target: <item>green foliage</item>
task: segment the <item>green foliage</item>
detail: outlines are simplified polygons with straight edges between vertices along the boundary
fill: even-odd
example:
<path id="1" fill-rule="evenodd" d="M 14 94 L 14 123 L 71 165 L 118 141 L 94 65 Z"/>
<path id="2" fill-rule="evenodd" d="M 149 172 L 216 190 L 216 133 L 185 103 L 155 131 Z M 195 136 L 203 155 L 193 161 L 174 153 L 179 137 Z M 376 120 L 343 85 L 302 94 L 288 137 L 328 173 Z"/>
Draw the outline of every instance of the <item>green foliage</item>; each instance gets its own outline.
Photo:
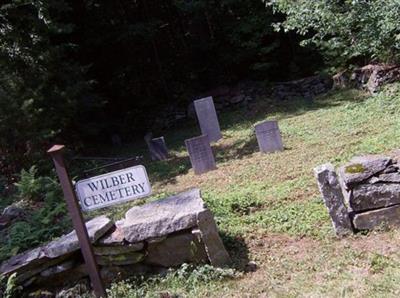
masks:
<path id="1" fill-rule="evenodd" d="M 37 176 L 37 171 L 34 166 L 28 171 L 22 170 L 21 179 L 17 184 L 19 199 L 28 199 L 35 204 L 35 208 L 25 220 L 16 222 L 8 229 L 7 234 L 0 236 L 3 244 L 0 248 L 0 261 L 32 247 L 34 247 L 46 242 L 70 229 L 70 222 L 67 216 L 66 206 L 58 182 L 52 177 L 42 176 Z"/>
<path id="2" fill-rule="evenodd" d="M 80 102 L 89 89 L 89 82 L 82 78 L 87 70 L 72 59 L 76 47 L 68 38 L 73 26 L 64 17 L 70 13 L 71 9 L 67 1 L 3 1 L 0 7 L 0 144 L 0 170 L 10 181 L 13 174 L 19 172 L 21 168 L 30 165 L 35 160 L 37 164 L 42 159 L 49 141 L 62 134 L 65 139 L 73 140 L 76 133 L 75 125 L 79 123 L 78 107 Z"/>
<path id="3" fill-rule="evenodd" d="M 71 150 L 92 147 L 97 150 L 97 144 L 109 143 L 112 135 L 118 134 L 125 143 L 131 141 L 148 130 L 159 131 L 165 128 L 163 120 L 157 119 L 167 110 L 186 110 L 188 102 L 206 90 L 245 79 L 274 80 L 290 77 L 289 65 L 298 64 L 297 68 L 308 74 L 316 68 L 305 60 L 310 56 L 296 51 L 298 47 L 293 33 L 288 37 L 273 31 L 270 23 L 281 20 L 262 1 L 244 0 L 227 0 L 217 1 L 205 0 L 185 1 L 131 0 L 109 1 L 34 0 L 20 1 L 5 0 L 0 7 L 0 172 L 8 184 L 14 182 L 13 175 L 35 163 L 43 174 L 50 168 L 44 154 L 51 142 L 67 142 Z"/>
<path id="4" fill-rule="evenodd" d="M 169 297 L 194 296 L 205 295 L 212 293 L 216 281 L 231 279 L 239 276 L 235 270 L 229 269 L 215 268 L 209 265 L 197 266 L 197 267 L 187 264 L 183 264 L 178 270 L 170 270 L 165 277 L 156 276 L 154 277 L 146 277 L 142 276 L 134 278 L 130 280 L 112 284 L 111 288 L 107 291 L 110 298 L 124 297 L 128 298 L 145 297 L 157 297 L 165 295 Z M 203 292 L 206 285 L 208 289 L 206 293 Z"/>
<path id="5" fill-rule="evenodd" d="M 320 0 L 311 1 L 303 0 L 299 1 L 285 0 L 274 0 L 267 2 L 273 5 L 274 9 L 279 12 L 285 13 L 287 17 L 285 21 L 275 24 L 275 29 L 294 30 L 305 37 L 303 44 L 314 44 L 321 49 L 330 60 L 336 65 L 341 65 L 362 58 L 369 60 L 374 59 L 389 62 L 398 62 L 400 57 L 400 37 L 399 33 L 400 23 L 400 2 L 396 0 L 383 1 L 379 0 L 346 0 L 342 1 Z"/>
<path id="6" fill-rule="evenodd" d="M 4 298 L 13 298 L 18 297 L 18 295 L 22 289 L 22 287 L 17 285 L 16 282 L 16 278 L 17 274 L 13 272 L 7 279 L 4 275 L 0 275 L 0 296 Z"/>
<path id="7" fill-rule="evenodd" d="M 47 177 L 37 177 L 37 166 L 32 166 L 27 172 L 24 168 L 21 172 L 21 176 L 19 182 L 15 183 L 15 187 L 16 186 L 19 193 L 19 197 L 24 198 L 30 200 L 41 200 L 43 195 L 45 193 L 45 189 L 43 189 L 43 186 L 47 185 L 45 181 L 42 180 Z"/>
<path id="8" fill-rule="evenodd" d="M 385 269 L 391 266 L 392 266 L 390 258 L 387 257 L 383 255 L 374 253 L 372 256 L 370 262 L 370 269 L 372 272 L 373 273 L 377 273 L 381 272 Z"/>

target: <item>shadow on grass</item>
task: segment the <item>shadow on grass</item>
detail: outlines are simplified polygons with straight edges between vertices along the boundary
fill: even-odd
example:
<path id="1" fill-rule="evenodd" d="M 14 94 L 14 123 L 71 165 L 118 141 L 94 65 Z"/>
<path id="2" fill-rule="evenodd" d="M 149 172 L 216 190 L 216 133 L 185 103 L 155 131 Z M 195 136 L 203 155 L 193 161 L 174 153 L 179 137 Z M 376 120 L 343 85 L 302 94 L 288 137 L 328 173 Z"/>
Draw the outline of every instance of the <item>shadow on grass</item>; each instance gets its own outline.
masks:
<path id="1" fill-rule="evenodd" d="M 226 162 L 233 159 L 241 159 L 247 156 L 259 151 L 257 140 L 255 134 L 254 136 L 250 136 L 245 139 L 241 139 L 237 141 L 230 145 L 222 144 L 217 144 L 213 146 L 213 152 L 214 152 L 217 164 L 221 162 Z"/>
<path id="2" fill-rule="evenodd" d="M 244 240 L 241 236 L 232 236 L 222 232 L 220 232 L 221 237 L 226 248 L 232 260 L 232 267 L 239 271 L 246 271 L 246 266 L 249 262 L 249 251 Z"/>
<path id="3" fill-rule="evenodd" d="M 363 101 L 367 96 L 357 91 L 347 90 L 343 90 L 338 92 L 330 92 L 311 101 L 303 98 L 279 101 L 268 98 L 260 98 L 255 101 L 246 109 L 242 108 L 228 111 L 223 113 L 219 113 L 220 122 L 222 130 L 236 130 L 252 128 L 258 122 L 271 118 L 278 120 L 285 119 L 301 115 L 310 111 L 339 106 L 348 102 Z M 197 124 L 195 120 L 189 119 L 186 125 L 170 129 L 170 131 L 163 133 L 158 133 L 157 136 L 165 135 L 164 136 L 172 157 L 165 161 L 158 161 L 154 162 L 149 160 L 149 156 L 144 140 L 133 144 L 128 144 L 120 148 L 114 148 L 110 149 L 114 156 L 123 155 L 137 155 L 142 152 L 145 158 L 142 163 L 148 170 L 151 181 L 158 182 L 162 182 L 162 184 L 176 183 L 176 177 L 187 173 L 191 167 L 189 159 L 187 155 L 178 157 L 173 155 L 186 151 L 185 147 L 184 140 L 201 134 Z M 233 159 L 240 159 L 254 153 L 259 151 L 257 141 L 254 133 L 251 133 L 244 138 L 240 139 L 229 145 L 219 144 L 213 145 L 214 152 L 217 163 L 226 162 Z M 291 150 L 286 147 L 285 150 Z"/>
<path id="4" fill-rule="evenodd" d="M 176 176 L 187 174 L 191 167 L 190 161 L 188 156 L 179 157 L 177 156 L 173 156 L 168 159 L 163 161 L 156 161 L 145 163 L 146 168 L 147 168 L 150 180 L 154 182 L 158 182 L 162 185 L 171 184 L 176 184 Z"/>

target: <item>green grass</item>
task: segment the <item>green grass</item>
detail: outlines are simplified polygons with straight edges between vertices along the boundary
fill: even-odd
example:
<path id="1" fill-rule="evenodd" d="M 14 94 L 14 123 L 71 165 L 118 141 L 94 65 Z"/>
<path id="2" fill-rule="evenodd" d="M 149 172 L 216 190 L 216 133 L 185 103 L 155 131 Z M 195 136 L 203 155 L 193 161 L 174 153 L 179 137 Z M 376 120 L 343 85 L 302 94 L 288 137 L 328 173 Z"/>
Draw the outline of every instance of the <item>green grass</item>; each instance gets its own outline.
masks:
<path id="1" fill-rule="evenodd" d="M 399 146 L 400 134 L 400 85 L 391 85 L 375 97 L 353 90 L 337 91 L 318 98 L 312 103 L 301 100 L 277 102 L 267 98 L 259 98 L 249 109 L 226 112 L 219 116 L 224 138 L 213 146 L 218 166 L 217 170 L 198 176 L 193 174 L 184 145 L 184 139 L 198 135 L 199 131 L 194 121 L 189 121 L 184 127 L 172 129 L 164 135 L 172 156 L 168 161 L 152 162 L 146 157 L 144 163 L 155 193 L 147 200 L 154 200 L 195 187 L 201 188 L 203 198 L 214 214 L 224 242 L 234 262 L 235 273 L 224 271 L 217 273 L 208 267 L 185 267 L 169 273 L 164 277 L 155 277 L 148 279 L 137 279 L 114 284 L 110 290 L 111 297 L 158 297 L 162 294 L 181 297 L 398 297 L 400 277 L 400 230 L 386 230 L 357 235 L 341 240 L 335 238 L 327 212 L 320 197 L 313 174 L 313 168 L 328 161 L 336 165 L 342 164 L 355 155 L 370 153 L 387 153 Z M 259 153 L 253 129 L 254 124 L 265 119 L 278 119 L 285 147 L 283 152 L 268 154 Z M 106 213 L 114 219 L 120 219 L 128 209 L 142 200 L 90 213 L 88 217 Z M 135 144 L 112 150 L 112 155 L 135 155 L 146 151 L 144 144 Z M 258 271 L 246 273 L 245 266 L 250 259 L 258 264 Z"/>
<path id="2" fill-rule="evenodd" d="M 161 281 L 146 290 L 141 294 L 152 297 L 163 291 L 189 297 L 211 296 L 216 297 L 255 297 L 264 295 L 268 297 L 396 297 L 399 293 L 400 270 L 398 264 L 400 257 L 400 233 L 396 230 L 357 235 L 339 241 L 335 238 L 327 212 L 320 197 L 313 174 L 313 167 L 330 161 L 336 165 L 342 164 L 355 155 L 370 153 L 386 153 L 397 148 L 400 138 L 400 85 L 392 85 L 376 96 L 369 96 L 359 91 L 349 90 L 334 92 L 317 99 L 311 104 L 301 100 L 277 103 L 269 99 L 260 99 L 247 111 L 240 110 L 228 112 L 219 116 L 224 138 L 213 146 L 218 166 L 217 170 L 197 177 L 192 172 L 183 144 L 185 138 L 199 134 L 194 122 L 189 123 L 183 131 L 175 130 L 165 136 L 173 156 L 169 161 L 145 163 L 157 197 L 182 191 L 192 187 L 199 187 L 202 191 L 202 196 L 214 214 L 225 243 L 234 259 L 234 267 L 241 272 L 248 260 L 255 260 L 260 267 L 256 272 L 222 281 L 197 281 L 195 292 L 189 280 L 182 283 L 168 277 L 164 285 Z M 273 154 L 259 154 L 253 130 L 253 124 L 266 119 L 277 119 L 282 132 L 285 151 Z M 126 210 L 126 206 L 118 212 L 119 217 Z M 135 285 L 142 290 L 145 283 Z"/>

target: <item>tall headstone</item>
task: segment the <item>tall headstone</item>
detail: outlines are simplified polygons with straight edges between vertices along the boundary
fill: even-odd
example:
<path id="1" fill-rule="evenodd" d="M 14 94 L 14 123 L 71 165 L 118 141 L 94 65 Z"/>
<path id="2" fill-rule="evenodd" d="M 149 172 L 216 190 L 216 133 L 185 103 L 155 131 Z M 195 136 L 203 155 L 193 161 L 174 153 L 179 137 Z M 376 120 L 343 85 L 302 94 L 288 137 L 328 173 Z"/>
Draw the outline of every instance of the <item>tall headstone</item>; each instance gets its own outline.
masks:
<path id="1" fill-rule="evenodd" d="M 282 151 L 283 149 L 283 145 L 281 136 L 277 121 L 266 121 L 259 124 L 255 125 L 255 131 L 260 151 L 265 153 L 269 152 Z"/>
<path id="2" fill-rule="evenodd" d="M 148 133 L 144 138 L 148 147 L 150 154 L 152 160 L 164 160 L 168 158 L 168 149 L 166 145 L 164 137 L 154 138 L 152 138 L 152 133 Z"/>
<path id="3" fill-rule="evenodd" d="M 216 169 L 216 165 L 213 153 L 210 144 L 210 142 L 207 135 L 203 135 L 201 136 L 185 140 L 186 147 L 189 153 L 190 160 L 194 171 L 197 175 Z"/>
<path id="4" fill-rule="evenodd" d="M 221 133 L 217 115 L 216 111 L 212 97 L 208 97 L 200 99 L 194 101 L 194 105 L 196 113 L 199 123 L 201 131 L 203 135 L 208 135 L 210 142 L 215 142 L 222 138 L 222 134 Z"/>

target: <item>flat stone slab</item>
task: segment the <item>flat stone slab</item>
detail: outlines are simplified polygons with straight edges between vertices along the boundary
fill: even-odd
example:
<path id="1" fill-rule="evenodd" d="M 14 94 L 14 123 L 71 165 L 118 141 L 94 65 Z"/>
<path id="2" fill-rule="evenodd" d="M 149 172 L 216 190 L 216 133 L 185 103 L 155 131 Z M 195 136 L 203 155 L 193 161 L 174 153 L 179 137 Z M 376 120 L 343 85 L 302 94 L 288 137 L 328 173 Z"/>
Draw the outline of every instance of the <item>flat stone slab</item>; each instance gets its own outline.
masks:
<path id="1" fill-rule="evenodd" d="M 96 256 L 96 260 L 99 265 L 103 266 L 124 265 L 128 265 L 135 264 L 143 260 L 145 256 L 143 253 L 136 252 L 132 252 L 130 253 L 115 255 L 108 255 Z"/>
<path id="2" fill-rule="evenodd" d="M 343 180 L 344 183 L 347 188 L 350 189 L 355 185 L 360 183 L 383 171 L 388 166 L 389 166 L 392 160 L 388 157 L 377 155 L 365 155 L 367 156 L 356 157 L 352 159 L 349 163 L 339 168 L 339 174 Z"/>
<path id="3" fill-rule="evenodd" d="M 204 244 L 207 255 L 209 260 L 212 265 L 218 267 L 222 267 L 230 263 L 231 261 L 230 257 L 224 246 L 222 241 L 218 233 L 218 230 L 214 220 L 213 216 L 209 210 L 205 211 L 207 212 L 200 213 L 197 219 L 198 227 L 202 241 Z"/>
<path id="4" fill-rule="evenodd" d="M 354 227 L 359 230 L 369 230 L 374 228 L 378 226 L 386 225 L 393 226 L 400 226 L 400 205 L 396 205 L 386 208 L 379 209 L 356 214 L 353 220 Z"/>
<path id="5" fill-rule="evenodd" d="M 146 263 L 165 267 L 171 267 L 180 265 L 183 263 L 202 263 L 207 262 L 208 258 L 203 245 L 196 236 L 189 232 L 184 234 L 173 235 L 165 239 L 164 241 L 156 243 L 152 243 L 148 245 L 148 254 L 145 260 Z"/>
<path id="6" fill-rule="evenodd" d="M 377 177 L 373 177 L 368 180 L 369 183 L 377 183 L 381 182 L 392 183 L 400 183 L 400 173 L 398 172 L 394 172 L 392 173 L 387 173 L 381 174 Z"/>
<path id="7" fill-rule="evenodd" d="M 75 231 L 63 236 L 56 240 L 50 243 L 43 248 L 46 256 L 50 258 L 54 258 L 70 253 L 79 249 L 79 241 L 77 235 Z M 93 219 L 86 223 L 86 227 L 88 232 L 89 237 L 92 243 L 96 241 L 114 226 L 114 222 L 109 219 L 105 216 L 100 216 Z"/>
<path id="8" fill-rule="evenodd" d="M 337 235 L 340 236 L 348 234 L 352 231 L 352 226 L 348 211 L 344 203 L 344 197 L 337 174 L 336 173 L 332 164 L 328 163 L 319 166 L 314 169 L 314 173 L 317 180 L 319 189 L 323 198 L 325 205 L 331 218 L 332 224 L 334 228 Z"/>
<path id="9" fill-rule="evenodd" d="M 374 184 L 364 184 L 356 185 L 353 189 L 350 198 L 349 203 L 351 208 L 355 211 L 369 210 L 378 208 L 391 206 L 396 204 L 400 204 L 400 184 L 392 183 L 376 183 Z"/>
<path id="10" fill-rule="evenodd" d="M 122 228 L 123 222 L 123 220 L 119 220 L 115 222 L 115 226 L 112 228 L 97 241 L 97 245 L 102 246 L 118 246 L 123 245 L 125 241 L 123 232 Z"/>
<path id="11" fill-rule="evenodd" d="M 94 246 L 93 249 L 95 255 L 104 256 L 116 255 L 139 251 L 143 249 L 144 247 L 144 243 L 142 242 L 138 242 L 140 243 L 128 244 L 130 245 L 112 246 Z"/>
<path id="12" fill-rule="evenodd" d="M 164 199 L 153 202 L 140 206 L 135 206 L 128 211 L 122 227 L 125 239 L 129 242 L 134 243 L 142 241 L 149 238 L 165 236 L 169 234 L 196 226 L 198 214 L 207 210 L 203 201 L 200 196 L 200 189 L 194 189 L 189 191 Z"/>
<path id="13" fill-rule="evenodd" d="M 57 239 L 42 247 L 39 247 L 34 249 L 17 255 L 2 263 L 0 267 L 0 273 L 5 274 L 10 274 L 14 272 L 22 270 L 24 268 L 36 267 L 45 262 L 52 266 L 52 264 L 48 259 L 55 259 L 69 254 L 79 249 L 79 242 L 75 231 L 72 232 Z M 91 220 L 86 223 L 86 227 L 91 241 L 94 242 L 109 230 L 114 224 L 111 220 L 104 216 L 100 216 Z"/>

